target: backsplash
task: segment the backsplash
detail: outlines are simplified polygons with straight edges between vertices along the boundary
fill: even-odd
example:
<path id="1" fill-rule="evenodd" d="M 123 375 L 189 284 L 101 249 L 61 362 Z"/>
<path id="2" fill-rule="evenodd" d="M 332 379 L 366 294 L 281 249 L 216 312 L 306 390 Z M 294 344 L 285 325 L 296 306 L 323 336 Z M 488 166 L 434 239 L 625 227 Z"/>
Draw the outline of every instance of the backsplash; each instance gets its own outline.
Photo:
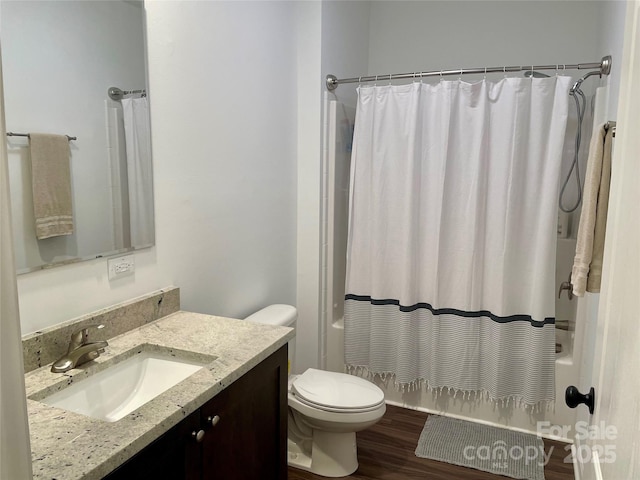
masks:
<path id="1" fill-rule="evenodd" d="M 24 336 L 22 340 L 25 373 L 36 369 L 53 362 L 67 351 L 71 334 L 85 326 L 103 324 L 105 328 L 95 331 L 90 331 L 90 341 L 106 340 L 180 310 L 179 287 L 168 287 L 76 318 L 37 332 Z"/>

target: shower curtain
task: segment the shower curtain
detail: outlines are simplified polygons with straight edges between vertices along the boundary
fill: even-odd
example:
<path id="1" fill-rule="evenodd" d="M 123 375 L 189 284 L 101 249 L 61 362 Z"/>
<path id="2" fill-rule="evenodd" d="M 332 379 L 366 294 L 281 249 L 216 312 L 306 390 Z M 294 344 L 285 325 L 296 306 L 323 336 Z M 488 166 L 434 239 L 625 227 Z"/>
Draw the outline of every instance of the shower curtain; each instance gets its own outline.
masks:
<path id="1" fill-rule="evenodd" d="M 532 408 L 546 407 L 555 400 L 555 361 L 554 298 L 558 184 L 567 113 L 569 77 L 558 76 L 547 78 L 505 78 L 495 83 L 486 80 L 472 84 L 459 81 L 442 81 L 435 85 L 419 84 L 359 87 L 351 170 L 350 210 L 345 309 L 345 356 L 348 370 L 392 379 L 401 391 L 423 387 L 438 391 L 449 391 Z"/>
<path id="2" fill-rule="evenodd" d="M 131 246 L 138 247 L 152 245 L 154 241 L 153 184 L 152 173 L 150 131 L 148 102 L 146 97 L 121 99 L 125 132 L 130 218 Z"/>

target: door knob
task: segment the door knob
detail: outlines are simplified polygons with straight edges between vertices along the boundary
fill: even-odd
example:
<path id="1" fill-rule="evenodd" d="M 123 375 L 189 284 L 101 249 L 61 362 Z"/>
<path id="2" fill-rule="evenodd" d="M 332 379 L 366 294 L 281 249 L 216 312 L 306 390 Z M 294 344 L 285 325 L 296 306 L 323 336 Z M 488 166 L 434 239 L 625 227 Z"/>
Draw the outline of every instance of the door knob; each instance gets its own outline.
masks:
<path id="1" fill-rule="evenodd" d="M 595 391 L 593 387 L 590 388 L 589 393 L 585 394 L 580 393 L 578 389 L 574 386 L 570 386 L 566 388 L 565 397 L 565 401 L 567 405 L 571 408 L 576 408 L 580 404 L 584 403 L 589 409 L 590 414 L 593 414 L 594 409 L 595 395 Z"/>

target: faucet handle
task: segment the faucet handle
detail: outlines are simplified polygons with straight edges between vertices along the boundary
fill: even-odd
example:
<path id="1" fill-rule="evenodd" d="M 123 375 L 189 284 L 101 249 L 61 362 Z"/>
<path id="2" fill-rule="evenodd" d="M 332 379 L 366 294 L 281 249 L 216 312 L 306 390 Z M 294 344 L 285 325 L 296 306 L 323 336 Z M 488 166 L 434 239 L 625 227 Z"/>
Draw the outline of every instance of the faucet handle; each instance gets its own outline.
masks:
<path id="1" fill-rule="evenodd" d="M 85 338 L 88 334 L 88 330 L 93 328 L 100 329 L 104 328 L 106 326 L 103 324 L 91 324 L 83 327 L 75 331 L 72 335 L 75 335 L 80 333 Z"/>
<path id="2" fill-rule="evenodd" d="M 73 332 L 71 336 L 69 347 L 69 351 L 70 351 L 82 345 L 87 342 L 88 338 L 88 330 L 93 328 L 100 329 L 104 328 L 104 324 L 90 324 L 92 325 L 87 325 Z"/>
<path id="3" fill-rule="evenodd" d="M 571 282 L 571 274 L 570 274 L 567 282 L 562 282 L 558 291 L 558 299 L 560 299 L 563 290 L 567 290 L 569 300 L 572 300 L 574 296 L 573 293 L 573 286 Z"/>

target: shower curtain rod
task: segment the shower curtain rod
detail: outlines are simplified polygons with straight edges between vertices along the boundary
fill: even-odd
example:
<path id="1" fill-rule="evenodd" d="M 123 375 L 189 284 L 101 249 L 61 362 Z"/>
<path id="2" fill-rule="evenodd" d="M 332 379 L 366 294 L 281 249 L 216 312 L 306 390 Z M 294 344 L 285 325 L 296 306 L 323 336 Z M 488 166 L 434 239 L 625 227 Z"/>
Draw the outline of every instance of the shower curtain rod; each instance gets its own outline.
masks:
<path id="1" fill-rule="evenodd" d="M 465 69 L 444 70 L 396 74 L 376 75 L 339 79 L 335 76 L 330 74 L 326 76 L 326 86 L 328 90 L 332 91 L 336 89 L 339 84 L 350 83 L 361 83 L 382 80 L 414 79 L 435 76 L 443 76 L 469 74 L 495 73 L 500 72 L 507 73 L 532 70 L 599 70 L 600 76 L 605 75 L 609 75 L 611 68 L 611 56 L 608 55 L 602 58 L 601 62 L 593 63 L 571 64 L 539 65 L 510 66 L 496 67 L 489 67 Z"/>
<path id="2" fill-rule="evenodd" d="M 142 96 L 146 96 L 146 89 L 130 90 L 123 90 L 117 87 L 109 87 L 108 91 L 108 95 L 112 100 L 117 101 L 121 100 L 125 95 L 134 94 L 142 94 Z"/>

